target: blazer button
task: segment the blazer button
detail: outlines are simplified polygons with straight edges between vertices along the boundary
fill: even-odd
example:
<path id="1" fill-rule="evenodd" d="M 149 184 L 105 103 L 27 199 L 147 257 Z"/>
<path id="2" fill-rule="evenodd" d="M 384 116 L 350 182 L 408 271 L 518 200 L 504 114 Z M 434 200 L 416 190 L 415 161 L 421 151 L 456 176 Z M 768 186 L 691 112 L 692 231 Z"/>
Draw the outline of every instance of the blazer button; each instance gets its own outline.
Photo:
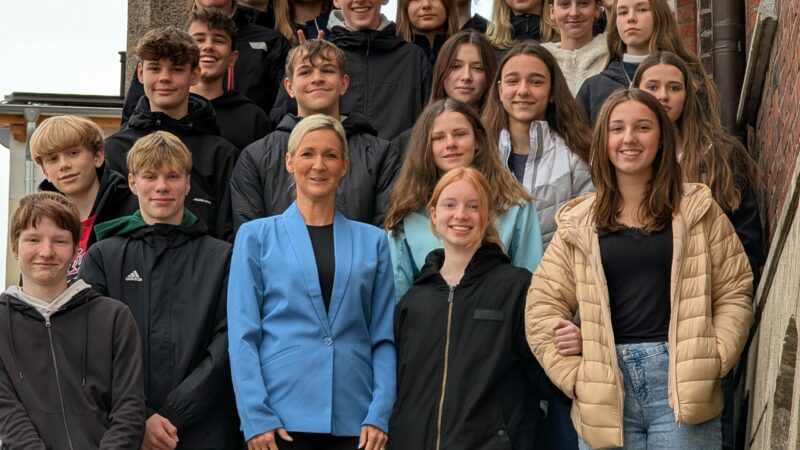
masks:
<path id="1" fill-rule="evenodd" d="M 505 436 L 505 431 L 502 429 L 501 428 L 498 432 L 498 436 L 502 437 Z"/>
<path id="2" fill-rule="evenodd" d="M 322 340 L 323 344 L 327 346 L 331 346 L 333 342 L 332 338 L 328 336 L 327 336 Z"/>

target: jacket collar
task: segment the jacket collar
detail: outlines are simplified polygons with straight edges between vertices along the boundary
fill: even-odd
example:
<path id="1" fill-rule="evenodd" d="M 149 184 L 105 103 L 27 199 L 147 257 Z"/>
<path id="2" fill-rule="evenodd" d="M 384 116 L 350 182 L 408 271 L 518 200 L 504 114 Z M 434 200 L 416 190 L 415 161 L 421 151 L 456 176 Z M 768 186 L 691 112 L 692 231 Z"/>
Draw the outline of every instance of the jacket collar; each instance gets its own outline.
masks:
<path id="1" fill-rule="evenodd" d="M 562 207 L 556 215 L 557 231 L 564 240 L 577 247 L 587 254 L 589 254 L 597 235 L 592 216 L 596 194 L 592 193 L 573 199 Z M 673 214 L 673 232 L 676 233 L 680 230 L 687 230 L 699 222 L 709 209 L 713 200 L 709 188 L 705 185 L 694 183 L 684 183 L 682 191 L 682 198 L 677 212 Z"/>
<path id="2" fill-rule="evenodd" d="M 481 245 L 472 257 L 465 269 L 464 274 L 458 286 L 465 286 L 481 280 L 485 274 L 502 264 L 510 264 L 510 260 L 501 247 L 494 243 L 485 242 Z M 443 283 L 444 279 L 439 274 L 445 258 L 444 249 L 439 248 L 432 251 L 426 258 L 425 264 L 415 284 L 438 283 Z"/>
<path id="3" fill-rule="evenodd" d="M 291 206 L 282 214 L 286 233 L 289 237 L 289 242 L 296 254 L 305 284 L 308 296 L 326 333 L 331 334 L 331 325 L 335 319 L 343 300 L 346 291 L 353 262 L 351 230 L 346 218 L 337 210 L 335 214 L 333 223 L 335 270 L 329 310 L 325 311 L 314 252 L 306 225 L 294 201 Z"/>
<path id="4" fill-rule="evenodd" d="M 529 131 L 530 150 L 529 157 L 537 160 L 542 158 L 545 153 L 553 151 L 552 138 L 548 122 L 545 120 L 536 120 L 531 123 Z M 499 146 L 501 161 L 504 165 L 507 164 L 508 159 L 512 151 L 512 146 L 510 132 L 505 128 L 501 130 L 499 138 Z"/>

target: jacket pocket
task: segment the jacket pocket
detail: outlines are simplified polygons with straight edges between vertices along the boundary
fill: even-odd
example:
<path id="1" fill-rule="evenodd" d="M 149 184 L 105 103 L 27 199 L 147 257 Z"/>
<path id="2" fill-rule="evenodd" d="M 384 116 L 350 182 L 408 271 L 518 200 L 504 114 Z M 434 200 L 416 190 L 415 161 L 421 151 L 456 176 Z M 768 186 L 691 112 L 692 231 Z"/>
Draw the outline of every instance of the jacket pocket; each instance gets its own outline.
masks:
<path id="1" fill-rule="evenodd" d="M 504 322 L 504 311 L 496 309 L 475 309 L 473 313 L 473 320 L 485 321 Z"/>
<path id="2" fill-rule="evenodd" d="M 263 366 L 269 365 L 293 355 L 299 352 L 303 348 L 300 346 L 292 346 L 274 353 L 266 358 L 262 365 Z"/>

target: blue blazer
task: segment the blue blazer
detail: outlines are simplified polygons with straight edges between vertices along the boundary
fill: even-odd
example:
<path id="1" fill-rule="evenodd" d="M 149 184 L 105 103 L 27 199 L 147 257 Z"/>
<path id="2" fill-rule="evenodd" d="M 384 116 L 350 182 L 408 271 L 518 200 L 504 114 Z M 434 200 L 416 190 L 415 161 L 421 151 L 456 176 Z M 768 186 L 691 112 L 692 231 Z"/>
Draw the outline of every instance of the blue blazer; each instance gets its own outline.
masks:
<path id="1" fill-rule="evenodd" d="M 361 425 L 370 424 L 386 432 L 396 393 L 396 358 L 393 333 L 394 291 L 389 250 L 385 234 L 377 227 L 349 220 L 336 211 L 333 225 L 335 256 L 335 272 L 329 311 L 325 312 L 312 244 L 305 224 L 296 206 L 292 204 L 283 214 L 246 223 L 239 229 L 232 257 L 228 296 L 228 326 L 229 350 L 236 401 L 246 439 L 282 427 L 291 432 L 329 433 L 342 436 L 359 436 Z"/>

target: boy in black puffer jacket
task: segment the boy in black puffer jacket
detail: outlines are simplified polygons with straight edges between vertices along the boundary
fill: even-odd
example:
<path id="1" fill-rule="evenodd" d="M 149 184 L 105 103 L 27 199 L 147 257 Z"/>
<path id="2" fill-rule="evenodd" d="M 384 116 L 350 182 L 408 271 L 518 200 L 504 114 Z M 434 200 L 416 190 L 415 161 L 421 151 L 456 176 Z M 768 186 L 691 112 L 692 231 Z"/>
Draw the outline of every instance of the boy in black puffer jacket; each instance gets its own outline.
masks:
<path id="1" fill-rule="evenodd" d="M 344 51 L 347 61 L 347 73 L 350 79 L 350 86 L 341 99 L 341 111 L 345 114 L 358 113 L 368 118 L 382 139 L 390 140 L 402 132 L 412 127 L 428 100 L 432 77 L 432 69 L 423 50 L 397 36 L 396 25 L 380 13 L 380 0 L 358 0 L 357 6 L 354 0 L 334 0 L 334 5 L 342 10 L 333 10 L 328 20 L 329 40 Z M 294 110 L 285 92 L 281 90 L 270 118 L 274 119 Z"/>

